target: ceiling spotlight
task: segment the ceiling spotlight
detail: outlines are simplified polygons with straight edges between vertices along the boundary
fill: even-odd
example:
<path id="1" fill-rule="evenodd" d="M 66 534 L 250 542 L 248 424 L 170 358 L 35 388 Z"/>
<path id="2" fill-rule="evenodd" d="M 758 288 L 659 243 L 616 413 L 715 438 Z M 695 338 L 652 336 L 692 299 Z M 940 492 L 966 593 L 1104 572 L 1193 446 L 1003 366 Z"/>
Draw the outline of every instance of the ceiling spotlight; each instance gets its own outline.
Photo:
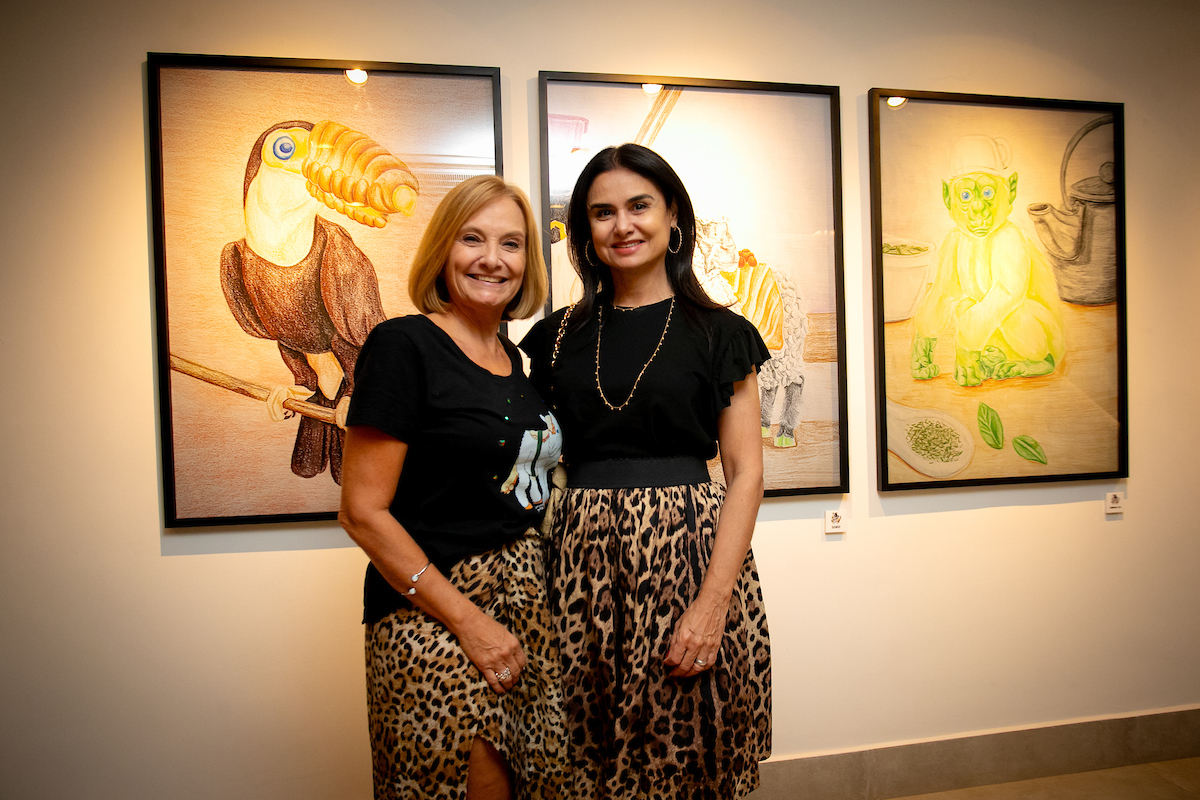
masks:
<path id="1" fill-rule="evenodd" d="M 349 69 L 344 72 L 347 80 L 353 84 L 358 85 L 364 84 L 368 78 L 368 74 L 365 70 L 359 69 Z"/>
<path id="2" fill-rule="evenodd" d="M 642 85 L 642 90 L 648 95 L 652 96 L 658 94 L 662 90 L 663 86 L 660 84 L 653 84 L 647 83 Z"/>
<path id="3" fill-rule="evenodd" d="M 887 97 L 886 103 L 890 108 L 897 109 L 902 107 L 907 103 L 908 99 L 904 97 L 896 96 Z"/>

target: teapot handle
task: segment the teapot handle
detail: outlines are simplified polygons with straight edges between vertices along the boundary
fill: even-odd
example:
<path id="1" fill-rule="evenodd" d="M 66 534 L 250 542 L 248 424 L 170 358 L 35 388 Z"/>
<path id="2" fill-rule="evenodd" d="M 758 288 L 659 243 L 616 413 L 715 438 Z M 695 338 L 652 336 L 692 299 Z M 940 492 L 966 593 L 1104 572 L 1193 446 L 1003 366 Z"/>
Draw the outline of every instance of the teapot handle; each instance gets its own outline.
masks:
<path id="1" fill-rule="evenodd" d="M 1067 145 L 1062 162 L 1060 178 L 1060 187 L 1064 208 L 1068 209 L 1072 206 L 1066 191 L 1067 169 L 1070 158 L 1075 148 L 1086 135 L 1095 129 L 1114 122 L 1114 115 L 1105 115 L 1092 120 L 1082 127 L 1073 137 Z"/>

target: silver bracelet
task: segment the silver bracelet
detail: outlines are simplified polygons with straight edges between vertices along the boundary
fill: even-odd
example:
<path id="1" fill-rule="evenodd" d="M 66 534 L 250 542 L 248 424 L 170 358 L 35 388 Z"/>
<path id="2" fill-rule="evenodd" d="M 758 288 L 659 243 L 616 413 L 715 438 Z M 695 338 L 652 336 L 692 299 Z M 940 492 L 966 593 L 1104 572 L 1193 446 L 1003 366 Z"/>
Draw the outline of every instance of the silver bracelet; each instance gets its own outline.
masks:
<path id="1" fill-rule="evenodd" d="M 417 590 L 415 585 L 424 572 L 430 567 L 432 562 L 430 561 L 418 571 L 410 576 L 410 582 L 414 585 L 407 590 L 406 595 L 412 595 L 416 594 Z"/>

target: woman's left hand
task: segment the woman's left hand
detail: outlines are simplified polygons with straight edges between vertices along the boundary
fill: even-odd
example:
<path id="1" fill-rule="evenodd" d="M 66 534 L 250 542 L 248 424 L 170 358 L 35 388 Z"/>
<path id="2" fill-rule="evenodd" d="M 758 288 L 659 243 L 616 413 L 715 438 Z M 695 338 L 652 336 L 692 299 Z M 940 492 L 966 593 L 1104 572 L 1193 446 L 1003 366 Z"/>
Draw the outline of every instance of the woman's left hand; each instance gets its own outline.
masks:
<path id="1" fill-rule="evenodd" d="M 719 654 L 728 612 L 729 598 L 721 599 L 702 593 L 689 606 L 675 624 L 672 634 L 668 653 L 664 660 L 666 665 L 673 668 L 669 674 L 673 677 L 693 677 L 713 666 Z"/>
<path id="2" fill-rule="evenodd" d="M 706 574 L 696 597 L 675 624 L 665 662 L 672 677 L 693 677 L 713 666 L 718 658 L 733 593 L 749 548 L 758 508 L 763 495 L 763 475 L 759 395 L 756 372 L 751 370 L 743 380 L 735 383 L 730 405 L 722 411 L 718 420 L 718 439 L 727 488 L 717 525 L 711 556 L 705 566 Z"/>

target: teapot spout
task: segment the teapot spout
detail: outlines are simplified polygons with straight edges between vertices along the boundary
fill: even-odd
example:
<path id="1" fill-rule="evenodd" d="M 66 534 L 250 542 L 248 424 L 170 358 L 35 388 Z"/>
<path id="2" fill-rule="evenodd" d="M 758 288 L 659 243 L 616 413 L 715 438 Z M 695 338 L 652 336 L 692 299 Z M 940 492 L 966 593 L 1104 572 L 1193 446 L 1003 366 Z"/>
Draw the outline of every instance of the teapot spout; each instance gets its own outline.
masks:
<path id="1" fill-rule="evenodd" d="M 1028 212 L 1040 239 L 1049 254 L 1058 261 L 1073 261 L 1078 256 L 1080 248 L 1082 221 L 1082 209 L 1077 208 L 1064 211 L 1047 203 L 1036 203 L 1028 206 Z"/>

